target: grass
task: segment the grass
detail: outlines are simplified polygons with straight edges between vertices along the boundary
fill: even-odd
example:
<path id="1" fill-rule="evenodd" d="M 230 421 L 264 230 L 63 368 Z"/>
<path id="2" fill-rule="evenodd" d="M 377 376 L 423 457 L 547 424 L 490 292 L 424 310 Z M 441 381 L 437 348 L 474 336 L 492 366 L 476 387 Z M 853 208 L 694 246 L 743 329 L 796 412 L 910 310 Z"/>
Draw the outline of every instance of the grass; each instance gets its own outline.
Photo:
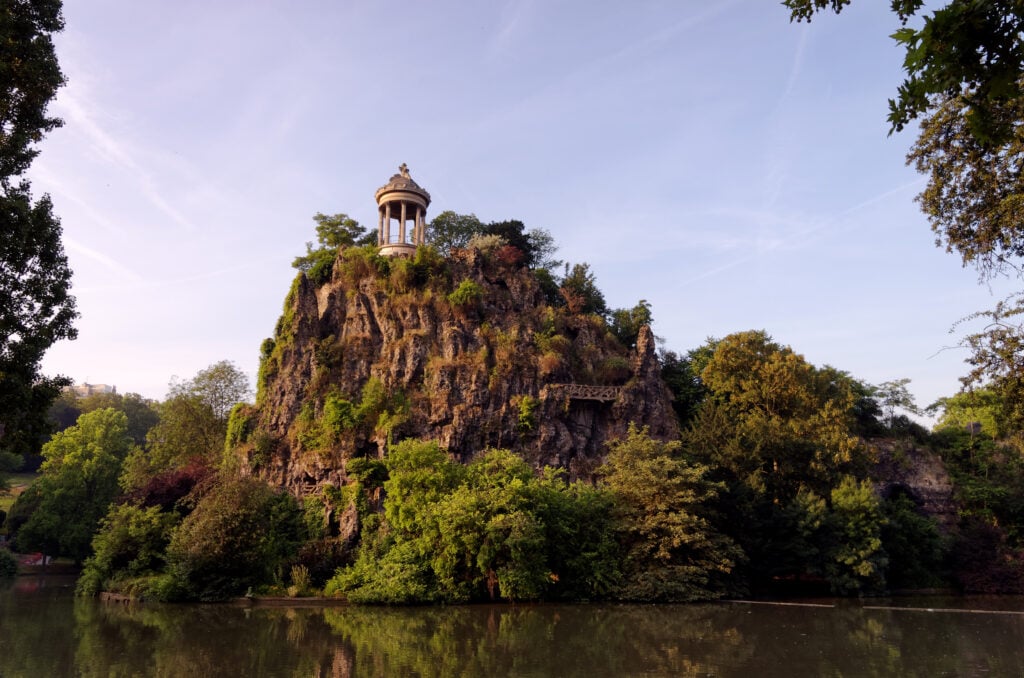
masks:
<path id="1" fill-rule="evenodd" d="M 8 474 L 9 492 L 5 493 L 0 493 L 0 510 L 4 511 L 8 511 L 15 500 L 39 475 L 35 473 L 13 473 Z"/>

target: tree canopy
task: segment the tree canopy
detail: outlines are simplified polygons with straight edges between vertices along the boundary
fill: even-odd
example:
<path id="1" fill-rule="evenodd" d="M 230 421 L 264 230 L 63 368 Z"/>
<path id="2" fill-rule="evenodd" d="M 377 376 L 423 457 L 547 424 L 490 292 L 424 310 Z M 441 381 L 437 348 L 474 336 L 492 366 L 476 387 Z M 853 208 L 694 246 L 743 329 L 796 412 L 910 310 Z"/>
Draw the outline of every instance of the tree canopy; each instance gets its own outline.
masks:
<path id="1" fill-rule="evenodd" d="M 124 413 L 108 408 L 94 411 L 81 416 L 77 424 L 55 435 L 43 448 L 42 476 L 37 482 L 40 500 L 38 505 L 17 533 L 17 546 L 25 551 L 38 550 L 49 554 L 68 556 L 80 562 L 89 554 L 92 536 L 118 490 L 117 481 L 122 462 L 129 450 L 130 442 L 127 432 L 127 418 Z"/>
<path id="2" fill-rule="evenodd" d="M 61 227 L 48 196 L 33 200 L 29 182 L 21 177 L 39 151 L 36 146 L 45 134 L 62 123 L 47 114 L 47 107 L 64 81 L 52 43 L 52 34 L 64 28 L 60 0 L 15 0 L 0 7 L 0 225 L 0 433 L 0 455 L 7 457 L 37 451 L 49 429 L 45 411 L 68 379 L 40 376 L 40 362 L 46 350 L 57 340 L 74 338 L 75 300 L 69 293 L 71 274 L 61 241 Z"/>
<path id="3" fill-rule="evenodd" d="M 904 69 L 906 77 L 889 103 L 891 131 L 900 131 L 913 120 L 932 110 L 936 101 L 965 95 L 963 116 L 971 134 L 981 142 L 998 144 L 1015 134 L 1015 124 L 1000 113 L 1005 104 L 1022 98 L 1021 78 L 1024 67 L 1024 6 L 1017 0 L 951 0 L 942 6 L 925 8 L 925 0 L 890 0 L 890 6 L 902 25 L 891 37 L 905 48 Z M 791 10 L 791 21 L 810 21 L 817 12 L 829 9 L 839 14 L 852 0 L 783 0 L 783 4 Z M 917 28 L 910 25 L 912 19 L 919 19 Z"/>
<path id="4" fill-rule="evenodd" d="M 328 280 L 332 271 L 334 260 L 341 248 L 353 246 L 377 245 L 377 234 L 369 231 L 355 220 L 343 213 L 328 215 L 317 213 L 313 218 L 316 223 L 317 247 L 311 241 L 306 243 L 306 254 L 296 257 L 292 263 L 293 267 L 305 273 L 315 282 L 322 283 Z"/>

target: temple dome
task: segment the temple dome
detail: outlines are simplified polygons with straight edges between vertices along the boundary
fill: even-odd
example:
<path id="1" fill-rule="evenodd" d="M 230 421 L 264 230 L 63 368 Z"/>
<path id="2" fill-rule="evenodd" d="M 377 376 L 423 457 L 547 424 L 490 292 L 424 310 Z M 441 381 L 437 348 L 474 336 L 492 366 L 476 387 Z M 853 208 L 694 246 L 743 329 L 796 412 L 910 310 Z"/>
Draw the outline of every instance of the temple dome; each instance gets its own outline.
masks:
<path id="1" fill-rule="evenodd" d="M 423 202 L 423 206 L 426 207 L 430 205 L 430 194 L 413 180 L 410 175 L 407 167 L 404 163 L 400 168 L 400 171 L 392 176 L 388 183 L 378 189 L 375 193 L 375 199 L 380 205 L 389 193 L 399 192 L 416 194 L 420 196 Z"/>

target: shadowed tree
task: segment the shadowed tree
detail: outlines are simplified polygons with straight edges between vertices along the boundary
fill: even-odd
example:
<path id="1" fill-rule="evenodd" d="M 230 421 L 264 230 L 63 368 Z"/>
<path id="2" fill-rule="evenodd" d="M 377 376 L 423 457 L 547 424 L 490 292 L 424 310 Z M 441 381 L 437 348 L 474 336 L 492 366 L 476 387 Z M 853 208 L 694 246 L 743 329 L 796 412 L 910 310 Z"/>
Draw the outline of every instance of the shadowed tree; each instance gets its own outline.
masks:
<path id="1" fill-rule="evenodd" d="M 47 132 L 61 125 L 61 120 L 47 115 L 46 108 L 64 81 L 51 40 L 52 34 L 63 29 L 60 0 L 13 0 L 0 5 L 0 471 L 14 464 L 20 454 L 37 451 L 49 430 L 46 411 L 68 379 L 40 376 L 40 364 L 45 351 L 56 341 L 77 336 L 72 324 L 76 316 L 74 299 L 69 293 L 71 274 L 61 242 L 61 228 L 48 195 L 34 201 L 28 181 L 21 177 L 38 153 L 37 144 Z"/>

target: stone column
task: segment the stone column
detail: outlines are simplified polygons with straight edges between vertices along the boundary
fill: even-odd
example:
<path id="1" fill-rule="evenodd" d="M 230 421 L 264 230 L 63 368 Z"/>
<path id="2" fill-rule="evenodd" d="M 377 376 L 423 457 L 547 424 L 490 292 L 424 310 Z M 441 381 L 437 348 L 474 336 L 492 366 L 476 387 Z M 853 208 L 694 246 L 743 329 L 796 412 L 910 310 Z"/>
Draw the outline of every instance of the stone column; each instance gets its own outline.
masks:
<path id="1" fill-rule="evenodd" d="M 385 237 L 384 244 L 390 244 L 391 213 L 391 208 L 390 203 L 385 203 Z"/>
<path id="2" fill-rule="evenodd" d="M 401 205 L 400 234 L 400 242 L 404 244 L 407 243 L 406 235 L 407 207 L 406 203 L 402 200 Z"/>
<path id="3" fill-rule="evenodd" d="M 378 246 L 385 244 L 384 237 L 384 211 L 383 207 L 379 207 L 378 212 Z"/>

